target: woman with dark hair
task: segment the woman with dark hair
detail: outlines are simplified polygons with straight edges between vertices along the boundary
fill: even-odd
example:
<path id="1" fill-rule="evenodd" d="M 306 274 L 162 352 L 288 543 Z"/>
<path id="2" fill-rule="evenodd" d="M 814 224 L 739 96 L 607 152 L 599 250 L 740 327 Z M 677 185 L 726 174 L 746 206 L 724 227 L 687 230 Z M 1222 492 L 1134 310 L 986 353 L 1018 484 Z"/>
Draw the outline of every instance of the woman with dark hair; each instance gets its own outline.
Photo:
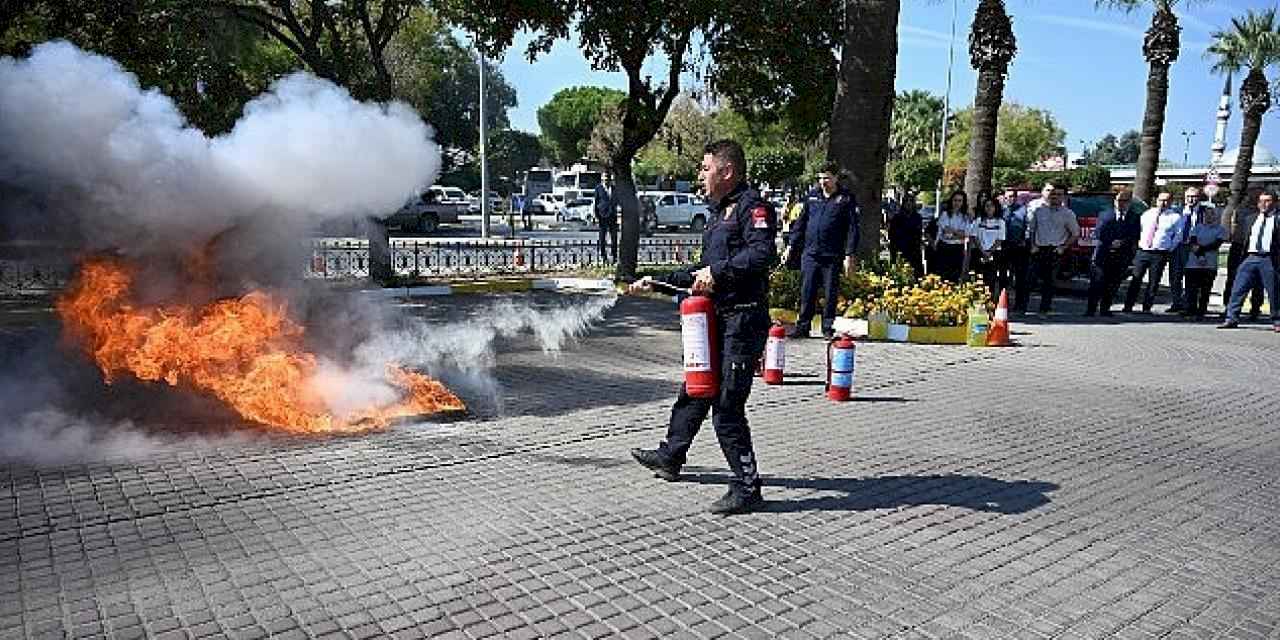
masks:
<path id="1" fill-rule="evenodd" d="M 972 218 L 967 207 L 967 194 L 962 190 L 958 189 L 951 194 L 938 216 L 937 235 L 933 240 L 934 258 L 938 264 L 936 269 L 931 266 L 932 272 L 951 282 L 959 282 L 963 274 L 965 255 L 972 223 Z"/>
<path id="2" fill-rule="evenodd" d="M 1004 263 L 1003 244 L 1006 239 L 1006 228 L 1000 203 L 989 192 L 984 190 L 978 194 L 978 214 L 971 231 L 972 241 L 972 254 L 974 258 L 974 270 L 980 274 L 984 282 L 991 291 L 992 300 L 998 299 L 999 292 L 1008 286 L 1008 282 L 1002 277 L 1004 273 Z"/>

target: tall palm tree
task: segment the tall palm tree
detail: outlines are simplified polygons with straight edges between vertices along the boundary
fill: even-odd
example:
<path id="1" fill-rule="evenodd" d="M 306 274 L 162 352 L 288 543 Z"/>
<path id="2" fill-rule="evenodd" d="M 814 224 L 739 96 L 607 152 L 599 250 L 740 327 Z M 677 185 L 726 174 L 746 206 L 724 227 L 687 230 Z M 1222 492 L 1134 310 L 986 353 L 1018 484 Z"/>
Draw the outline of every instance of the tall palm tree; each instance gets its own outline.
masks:
<path id="1" fill-rule="evenodd" d="M 1002 102 L 1004 85 L 1009 65 L 1017 52 L 1016 39 L 1012 30 L 1012 22 L 1005 9 L 1004 0 L 979 0 L 970 34 L 970 54 L 972 67 L 979 72 L 972 118 L 972 132 L 965 181 L 965 190 L 974 200 L 970 207 L 975 207 L 978 192 L 991 188 L 999 109 Z"/>
<path id="2" fill-rule="evenodd" d="M 1280 27 L 1277 23 L 1275 7 L 1261 12 L 1248 11 L 1243 18 L 1233 18 L 1231 29 L 1213 33 L 1214 42 L 1204 55 L 1214 61 L 1213 70 L 1218 73 L 1230 73 L 1244 69 L 1249 69 L 1240 89 L 1240 105 L 1243 116 L 1240 144 L 1230 186 L 1230 197 L 1227 210 L 1233 213 L 1242 202 L 1252 168 L 1252 158 L 1264 115 L 1271 107 L 1270 86 L 1265 74 L 1266 69 L 1280 62 Z"/>
<path id="3" fill-rule="evenodd" d="M 895 98 L 891 122 L 890 139 L 890 151 L 892 159 L 914 158 L 934 154 L 938 147 L 940 135 L 942 113 L 944 106 L 942 98 L 922 90 L 913 90 L 900 92 Z"/>
<path id="4" fill-rule="evenodd" d="M 866 211 L 878 211 L 889 152 L 890 123 L 894 104 L 897 49 L 897 31 L 901 0 L 844 0 L 843 5 L 844 34 L 827 154 L 853 177 L 856 197 Z M 881 215 L 862 215 L 860 257 L 872 260 L 879 252 Z"/>
<path id="5" fill-rule="evenodd" d="M 1131 12 L 1148 5 L 1154 8 L 1151 24 L 1145 35 L 1143 47 L 1144 56 L 1149 64 L 1146 103 L 1141 134 L 1140 150 L 1134 184 L 1134 197 L 1145 202 L 1150 202 L 1155 183 L 1155 175 L 1159 159 L 1168 95 L 1168 80 L 1169 68 L 1179 57 L 1181 27 L 1173 10 L 1180 0 L 1096 0 L 1096 6 L 1105 6 Z M 1193 0 L 1183 0 L 1184 5 Z"/>

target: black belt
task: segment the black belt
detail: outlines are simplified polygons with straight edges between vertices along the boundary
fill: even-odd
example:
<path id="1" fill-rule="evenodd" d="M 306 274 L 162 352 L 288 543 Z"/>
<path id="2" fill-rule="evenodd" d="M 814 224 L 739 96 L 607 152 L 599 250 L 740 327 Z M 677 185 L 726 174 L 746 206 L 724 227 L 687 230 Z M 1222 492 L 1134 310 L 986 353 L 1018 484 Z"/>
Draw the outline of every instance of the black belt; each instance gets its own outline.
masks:
<path id="1" fill-rule="evenodd" d="M 1169 250 L 1145 249 L 1140 249 L 1140 250 L 1148 253 L 1152 253 L 1166 255 L 1172 252 Z"/>
<path id="2" fill-rule="evenodd" d="M 1272 254 L 1269 252 L 1249 252 L 1247 256 L 1268 257 Z"/>

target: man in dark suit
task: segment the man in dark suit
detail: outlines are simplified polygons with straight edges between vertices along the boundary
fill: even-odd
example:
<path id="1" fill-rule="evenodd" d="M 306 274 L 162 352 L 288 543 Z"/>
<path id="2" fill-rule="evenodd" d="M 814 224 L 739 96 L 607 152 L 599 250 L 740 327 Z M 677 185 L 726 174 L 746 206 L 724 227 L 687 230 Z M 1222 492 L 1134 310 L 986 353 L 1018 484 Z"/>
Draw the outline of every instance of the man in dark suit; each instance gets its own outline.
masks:
<path id="1" fill-rule="evenodd" d="M 924 270 L 921 251 L 923 228 L 923 222 L 914 193 L 907 193 L 897 211 L 890 218 L 888 224 L 889 251 L 891 261 L 903 260 L 911 266 L 916 278 L 924 278 Z"/>
<path id="2" fill-rule="evenodd" d="M 1263 189 L 1259 186 L 1252 186 L 1247 189 L 1245 198 L 1238 206 L 1236 211 L 1228 211 L 1223 217 L 1223 224 L 1227 226 L 1229 233 L 1229 240 L 1226 283 L 1223 290 L 1224 320 L 1226 316 L 1225 308 L 1229 301 L 1238 269 L 1246 256 L 1245 246 L 1247 242 L 1248 228 L 1235 222 L 1252 212 Z M 1249 320 L 1254 321 L 1259 317 L 1263 299 L 1263 290 L 1260 284 L 1250 290 L 1250 307 Z"/>
<path id="3" fill-rule="evenodd" d="M 1184 203 L 1180 211 L 1183 217 L 1183 227 L 1181 233 L 1182 240 L 1171 256 L 1169 270 L 1171 305 L 1168 310 L 1169 313 L 1178 313 L 1184 309 L 1183 289 L 1184 277 L 1184 268 L 1191 250 L 1190 241 L 1190 230 L 1197 224 L 1203 223 L 1206 208 L 1201 199 L 1201 191 L 1196 187 L 1192 186 L 1187 188 L 1184 194 Z"/>
<path id="4" fill-rule="evenodd" d="M 1131 209 L 1132 193 L 1124 189 L 1116 195 L 1112 208 L 1100 214 L 1096 229 L 1097 244 L 1092 254 L 1090 266 L 1090 280 L 1086 316 L 1092 316 L 1097 312 L 1101 302 L 1101 316 L 1113 316 L 1111 305 L 1127 270 L 1134 258 L 1140 231 L 1140 214 Z"/>
<path id="5" fill-rule="evenodd" d="M 603 175 L 601 183 L 597 185 L 594 191 L 594 202 L 593 207 L 598 226 L 598 247 L 600 258 L 602 263 L 607 261 L 617 263 L 618 235 L 617 204 L 614 198 L 611 175 L 607 173 Z M 606 259 L 606 234 L 609 238 L 611 247 L 611 258 Z"/>
<path id="6" fill-rule="evenodd" d="M 806 198 L 802 212 L 793 225 L 788 247 L 785 251 L 783 261 L 790 268 L 796 266 L 797 258 L 802 272 L 801 299 L 797 323 L 788 335 L 793 338 L 807 338 L 819 294 L 824 298 L 821 326 L 824 337 L 832 337 L 837 304 L 841 270 L 851 271 L 859 240 L 859 211 L 855 197 L 849 189 L 839 183 L 840 171 L 838 164 L 829 161 L 818 173 L 819 187 Z"/>
<path id="7" fill-rule="evenodd" d="M 1247 255 L 1241 263 L 1228 302 L 1226 320 L 1218 327 L 1225 329 L 1238 327 L 1240 312 L 1249 289 L 1259 282 L 1266 292 L 1271 309 L 1271 318 L 1274 331 L 1280 334 L 1280 305 L 1277 300 L 1277 286 L 1276 275 L 1280 270 L 1280 215 L 1276 209 L 1276 193 L 1265 190 L 1259 197 L 1256 211 L 1247 212 L 1235 220 L 1235 225 L 1241 229 L 1240 234 L 1247 239 L 1244 246 Z"/>

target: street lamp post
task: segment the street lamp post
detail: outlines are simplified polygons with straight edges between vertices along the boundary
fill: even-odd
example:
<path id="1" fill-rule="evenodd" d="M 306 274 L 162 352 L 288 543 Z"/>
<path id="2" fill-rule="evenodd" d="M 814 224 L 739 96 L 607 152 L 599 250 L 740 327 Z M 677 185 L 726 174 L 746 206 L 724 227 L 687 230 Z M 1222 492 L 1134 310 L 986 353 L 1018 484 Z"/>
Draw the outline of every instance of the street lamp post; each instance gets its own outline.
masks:
<path id="1" fill-rule="evenodd" d="M 488 238 L 490 233 L 490 210 L 486 144 L 487 140 L 487 133 L 485 101 L 485 57 L 482 49 L 477 45 L 479 64 L 479 151 L 481 182 L 480 204 L 481 216 L 481 238 Z"/>
<path id="2" fill-rule="evenodd" d="M 1185 138 L 1184 155 L 1184 160 L 1183 165 L 1187 165 L 1189 162 L 1189 150 L 1191 138 L 1196 135 L 1196 131 L 1189 131 L 1185 130 L 1180 133 Z"/>
<path id="3" fill-rule="evenodd" d="M 942 176 L 938 181 L 935 193 L 935 216 L 940 215 L 941 211 L 941 199 L 942 185 L 945 178 L 945 165 L 948 136 L 949 112 L 949 103 L 952 81 L 952 72 L 954 60 L 954 51 L 958 0 L 952 0 L 951 33 L 949 47 L 946 82 L 946 90 L 944 96 L 944 108 L 942 116 L 940 155 L 940 163 L 943 168 Z"/>

